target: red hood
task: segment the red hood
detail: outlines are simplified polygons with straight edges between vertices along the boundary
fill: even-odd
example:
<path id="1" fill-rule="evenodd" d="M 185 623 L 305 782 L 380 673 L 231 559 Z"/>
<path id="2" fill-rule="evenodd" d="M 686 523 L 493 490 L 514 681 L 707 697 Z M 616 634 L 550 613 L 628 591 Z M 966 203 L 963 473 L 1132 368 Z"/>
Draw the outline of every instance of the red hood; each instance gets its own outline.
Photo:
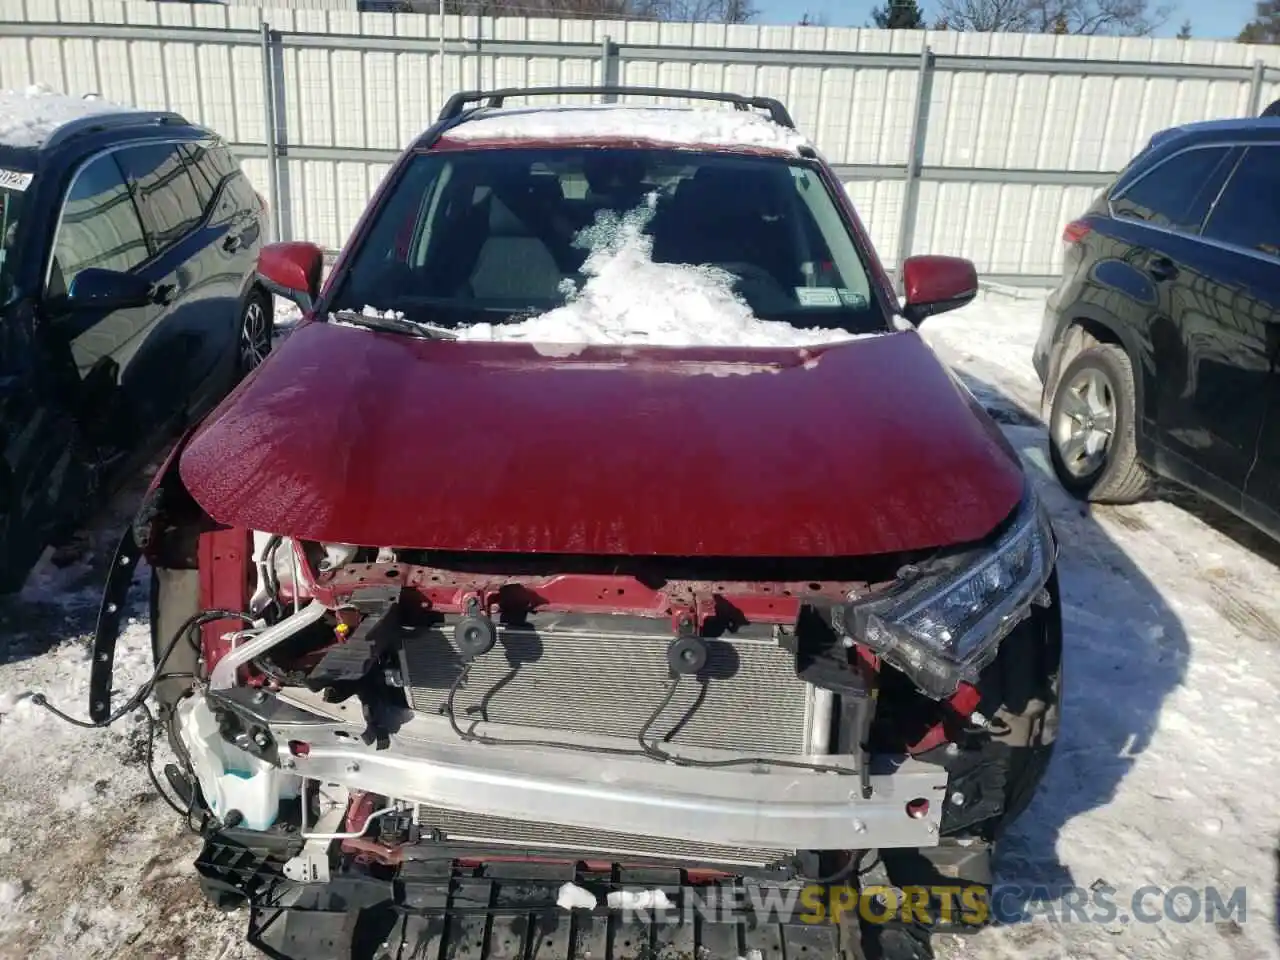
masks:
<path id="1" fill-rule="evenodd" d="M 305 324 L 209 418 L 188 444 L 180 463 L 182 479 L 201 506 L 218 522 L 319 541 L 426 549 L 685 556 L 854 556 L 948 545 L 983 538 L 1014 509 L 1024 484 L 1019 464 L 914 331 L 810 350 L 592 347 L 562 358 L 545 355 L 575 348 L 417 339 L 318 322 Z"/>

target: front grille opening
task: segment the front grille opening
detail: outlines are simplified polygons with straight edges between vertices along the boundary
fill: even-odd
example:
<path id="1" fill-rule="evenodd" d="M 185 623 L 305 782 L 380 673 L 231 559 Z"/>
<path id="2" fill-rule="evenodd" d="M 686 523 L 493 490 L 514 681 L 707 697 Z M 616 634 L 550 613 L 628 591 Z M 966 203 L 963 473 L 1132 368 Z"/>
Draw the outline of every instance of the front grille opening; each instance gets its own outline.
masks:
<path id="1" fill-rule="evenodd" d="M 608 631 L 572 620 L 536 629 L 498 625 L 499 644 L 474 662 L 466 682 L 454 693 L 454 714 L 462 727 L 478 735 L 504 736 L 491 725 L 519 725 L 625 739 L 632 747 L 646 720 L 666 695 L 670 681 L 666 653 L 672 634 L 654 633 L 654 621 L 619 617 L 620 624 Z M 795 655 L 767 636 L 710 640 L 708 666 L 698 677 L 685 678 L 650 730 L 651 736 L 666 743 L 754 754 L 795 754 L 805 752 L 812 689 L 795 675 Z M 453 643 L 451 623 L 447 622 L 405 638 L 402 656 L 409 698 L 414 711 L 445 716 L 447 695 L 465 666 Z"/>

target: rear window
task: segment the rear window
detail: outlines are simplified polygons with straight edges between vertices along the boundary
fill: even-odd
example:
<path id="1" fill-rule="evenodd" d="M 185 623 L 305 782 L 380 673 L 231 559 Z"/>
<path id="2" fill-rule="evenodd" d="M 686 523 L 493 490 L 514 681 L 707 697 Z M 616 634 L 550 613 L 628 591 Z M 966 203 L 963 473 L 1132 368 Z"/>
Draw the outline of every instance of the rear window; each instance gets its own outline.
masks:
<path id="1" fill-rule="evenodd" d="M 1280 257 L 1280 170 L 1276 167 L 1280 156 L 1280 148 L 1273 146 L 1252 146 L 1246 151 L 1214 209 L 1203 232 L 1206 237 L 1273 257 Z"/>
<path id="2" fill-rule="evenodd" d="M 1223 185 L 1238 154 L 1231 148 L 1223 146 L 1191 149 L 1175 155 L 1155 166 L 1114 197 L 1111 204 L 1114 215 L 1121 218 L 1139 220 L 1174 230 L 1193 233 L 1198 231 Z"/>
<path id="3" fill-rule="evenodd" d="M 560 148 L 553 149 L 440 151 L 416 156 L 378 212 L 335 299 L 334 308 L 359 311 L 367 306 L 442 325 L 518 320 L 582 300 L 628 300 L 638 282 L 725 300 L 727 307 L 800 326 L 875 332 L 886 327 L 864 261 L 816 167 L 800 160 L 672 150 Z"/>

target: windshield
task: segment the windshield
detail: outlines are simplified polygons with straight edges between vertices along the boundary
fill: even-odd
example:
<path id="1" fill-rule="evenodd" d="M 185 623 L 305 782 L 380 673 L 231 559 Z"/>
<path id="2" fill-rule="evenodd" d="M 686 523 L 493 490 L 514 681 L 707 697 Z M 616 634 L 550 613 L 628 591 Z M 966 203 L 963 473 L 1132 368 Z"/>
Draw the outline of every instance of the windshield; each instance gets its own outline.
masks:
<path id="1" fill-rule="evenodd" d="M 887 324 L 859 252 L 816 167 L 796 159 L 645 149 L 559 148 L 555 149 L 443 151 L 417 156 L 381 207 L 331 306 L 336 311 L 389 311 L 446 328 L 507 325 L 546 315 L 579 339 L 593 340 L 592 326 L 693 328 L 716 326 L 731 333 L 754 321 L 778 321 L 801 328 L 862 334 L 885 331 Z"/>
<path id="2" fill-rule="evenodd" d="M 23 191 L 11 187 L 0 185 L 0 303 L 6 303 L 10 299 L 13 289 L 11 272 L 13 267 L 12 261 L 15 254 L 15 242 L 23 196 Z"/>

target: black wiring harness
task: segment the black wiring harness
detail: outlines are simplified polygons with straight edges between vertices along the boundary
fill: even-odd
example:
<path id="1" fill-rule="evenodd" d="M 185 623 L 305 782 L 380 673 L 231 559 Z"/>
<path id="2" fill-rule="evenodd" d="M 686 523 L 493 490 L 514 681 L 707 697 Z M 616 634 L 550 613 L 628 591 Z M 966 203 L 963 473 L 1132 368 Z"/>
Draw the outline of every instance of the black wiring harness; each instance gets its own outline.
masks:
<path id="1" fill-rule="evenodd" d="M 235 619 L 251 624 L 253 619 L 243 612 L 224 609 L 206 609 L 190 617 L 178 628 L 156 660 L 156 666 L 152 674 L 124 704 L 101 721 L 87 721 L 71 716 L 50 703 L 42 693 L 32 693 L 30 698 L 32 703 L 45 709 L 62 721 L 84 729 L 97 729 L 109 727 L 127 715 L 140 710 L 147 724 L 146 751 L 145 759 L 148 776 L 160 797 L 168 806 L 185 819 L 189 829 L 200 832 L 191 822 L 194 804 L 195 779 L 189 758 L 178 755 L 192 786 L 191 796 L 185 808 L 174 801 L 162 787 L 154 768 L 154 744 L 156 729 L 161 720 L 152 713 L 146 702 L 160 681 L 171 679 L 203 679 L 190 672 L 162 672 L 162 668 L 175 648 L 184 638 L 198 648 L 195 629 L 206 623 L 224 619 Z M 165 722 L 172 723 L 171 713 Z"/>

